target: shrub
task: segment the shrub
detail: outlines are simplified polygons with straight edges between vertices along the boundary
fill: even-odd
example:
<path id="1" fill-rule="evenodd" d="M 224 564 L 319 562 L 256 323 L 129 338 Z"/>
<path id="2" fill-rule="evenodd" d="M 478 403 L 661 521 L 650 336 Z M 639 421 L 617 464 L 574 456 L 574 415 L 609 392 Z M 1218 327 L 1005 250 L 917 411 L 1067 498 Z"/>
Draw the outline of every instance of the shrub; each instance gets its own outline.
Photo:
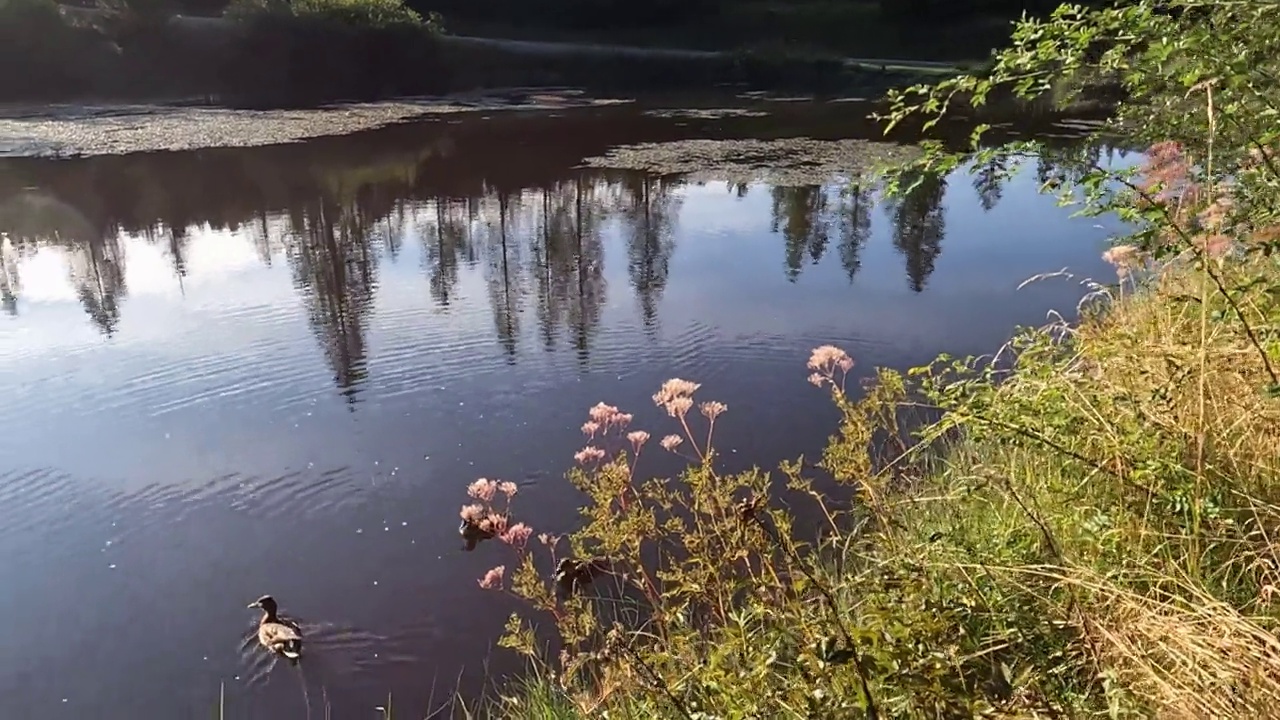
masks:
<path id="1" fill-rule="evenodd" d="M 236 0 L 228 6 L 225 15 L 230 18 L 247 21 L 251 21 L 264 14 L 290 16 L 301 19 L 323 21 L 350 27 L 384 29 L 400 27 L 419 27 L 434 31 L 439 30 L 439 16 L 432 14 L 425 18 L 400 0 L 298 0 L 291 2 L 280 0 Z"/>
<path id="2" fill-rule="evenodd" d="M 91 29 L 73 28 L 63 21 L 56 4 L 50 0 L 0 0 L 0 66 L 23 70 L 0 73 L 0 95 L 9 98 L 48 97 L 67 91 L 83 91 L 89 89 L 97 78 L 114 66 L 117 58 L 104 38 Z"/>
<path id="3" fill-rule="evenodd" d="M 435 35 L 440 29 L 437 15 L 425 20 L 398 0 L 304 0 L 287 4 L 271 0 L 248 0 L 234 6 L 227 14 L 239 21 L 240 28 L 223 72 L 224 85 L 234 97 L 306 102 L 329 99 L 370 99 L 385 95 L 435 91 L 445 85 Z"/>

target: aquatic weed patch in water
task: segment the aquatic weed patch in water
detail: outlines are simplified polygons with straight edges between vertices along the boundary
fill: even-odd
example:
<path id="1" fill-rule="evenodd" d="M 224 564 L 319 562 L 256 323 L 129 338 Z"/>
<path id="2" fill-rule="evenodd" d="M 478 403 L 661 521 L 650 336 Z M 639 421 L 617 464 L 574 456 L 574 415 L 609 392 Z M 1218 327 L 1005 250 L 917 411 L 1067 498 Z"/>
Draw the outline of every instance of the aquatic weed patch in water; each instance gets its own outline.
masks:
<path id="1" fill-rule="evenodd" d="M 637 144 L 615 148 L 604 155 L 586 159 L 584 166 L 640 170 L 656 174 L 677 174 L 733 182 L 763 181 L 781 185 L 803 185 L 820 184 L 837 175 L 859 175 L 872 171 L 880 162 L 897 163 L 916 157 L 920 152 L 912 146 L 856 139 L 822 140 L 807 138 L 786 138 L 769 140 L 755 139 L 733 140 L 694 139 L 675 142 Z"/>

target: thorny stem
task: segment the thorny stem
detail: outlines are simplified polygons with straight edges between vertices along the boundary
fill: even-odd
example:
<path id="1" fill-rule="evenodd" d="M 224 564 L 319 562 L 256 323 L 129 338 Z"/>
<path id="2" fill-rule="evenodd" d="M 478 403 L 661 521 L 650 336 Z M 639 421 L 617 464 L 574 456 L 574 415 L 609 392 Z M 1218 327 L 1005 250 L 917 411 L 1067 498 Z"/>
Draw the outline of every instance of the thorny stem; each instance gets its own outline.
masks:
<path id="1" fill-rule="evenodd" d="M 790 557 L 793 562 L 823 595 L 834 624 L 842 635 L 852 656 L 855 669 L 859 678 L 860 686 L 869 720 L 878 720 L 879 714 L 870 686 L 870 681 L 863 666 L 862 657 L 852 636 L 841 620 L 833 592 L 812 571 L 791 545 L 783 542 L 776 532 L 761 519 L 758 512 L 751 512 L 749 516 L 766 534 L 774 544 Z"/>

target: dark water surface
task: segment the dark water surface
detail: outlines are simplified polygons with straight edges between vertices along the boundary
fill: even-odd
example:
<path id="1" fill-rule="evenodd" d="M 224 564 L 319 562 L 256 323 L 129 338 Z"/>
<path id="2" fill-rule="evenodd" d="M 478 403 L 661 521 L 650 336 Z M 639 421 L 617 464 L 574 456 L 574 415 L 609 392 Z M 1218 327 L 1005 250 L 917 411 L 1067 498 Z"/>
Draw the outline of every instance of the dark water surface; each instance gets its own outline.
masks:
<path id="1" fill-rule="evenodd" d="M 1032 171 L 997 189 L 958 175 L 892 205 L 835 178 L 812 186 L 729 185 L 574 166 L 616 144 L 698 137 L 839 137 L 866 131 L 852 106 L 835 115 L 792 106 L 762 118 L 684 120 L 617 108 L 551 115 L 471 115 L 288 146 L 52 161 L 0 162 L 0 229 L 3 239 L 0 381 L 5 421 L 0 441 L 0 718 L 208 718 L 226 682 L 227 718 L 322 717 L 369 718 L 391 692 L 401 717 L 422 717 L 430 701 L 479 684 L 485 663 L 508 668 L 512 658 L 493 645 L 511 604 L 474 580 L 503 556 L 494 546 L 464 554 L 456 529 L 466 484 L 479 475 L 519 482 L 518 512 L 541 532 L 571 530 L 579 498 L 561 476 L 579 447 L 585 408 L 602 399 L 621 406 L 657 436 L 668 430 L 648 398 L 668 376 L 692 378 L 731 409 L 717 429 L 731 464 L 765 464 L 821 449 L 835 414 L 804 378 L 809 348 L 830 341 L 851 351 L 861 371 L 925 363 L 938 353 L 990 353 L 1020 324 L 1039 324 L 1050 309 L 1071 310 L 1081 290 L 1062 279 L 1015 290 L 1030 275 L 1068 267 L 1084 276 L 1108 277 L 1098 258 L 1107 233 L 1037 194 Z M 303 673 L 241 645 L 255 617 L 244 605 L 267 591 L 310 625 Z"/>

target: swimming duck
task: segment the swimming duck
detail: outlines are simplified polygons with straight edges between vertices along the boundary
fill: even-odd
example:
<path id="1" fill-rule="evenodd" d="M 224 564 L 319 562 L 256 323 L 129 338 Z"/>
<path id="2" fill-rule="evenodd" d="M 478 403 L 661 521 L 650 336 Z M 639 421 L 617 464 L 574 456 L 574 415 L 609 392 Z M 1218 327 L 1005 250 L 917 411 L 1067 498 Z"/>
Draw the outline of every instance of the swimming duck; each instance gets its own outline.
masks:
<path id="1" fill-rule="evenodd" d="M 261 608 L 264 613 L 260 620 L 258 630 L 258 638 L 261 645 L 270 650 L 292 660 L 300 658 L 302 647 L 302 639 L 300 627 L 290 620 L 282 619 L 278 616 L 278 606 L 276 601 L 271 595 L 265 595 L 248 605 L 248 608 Z"/>

